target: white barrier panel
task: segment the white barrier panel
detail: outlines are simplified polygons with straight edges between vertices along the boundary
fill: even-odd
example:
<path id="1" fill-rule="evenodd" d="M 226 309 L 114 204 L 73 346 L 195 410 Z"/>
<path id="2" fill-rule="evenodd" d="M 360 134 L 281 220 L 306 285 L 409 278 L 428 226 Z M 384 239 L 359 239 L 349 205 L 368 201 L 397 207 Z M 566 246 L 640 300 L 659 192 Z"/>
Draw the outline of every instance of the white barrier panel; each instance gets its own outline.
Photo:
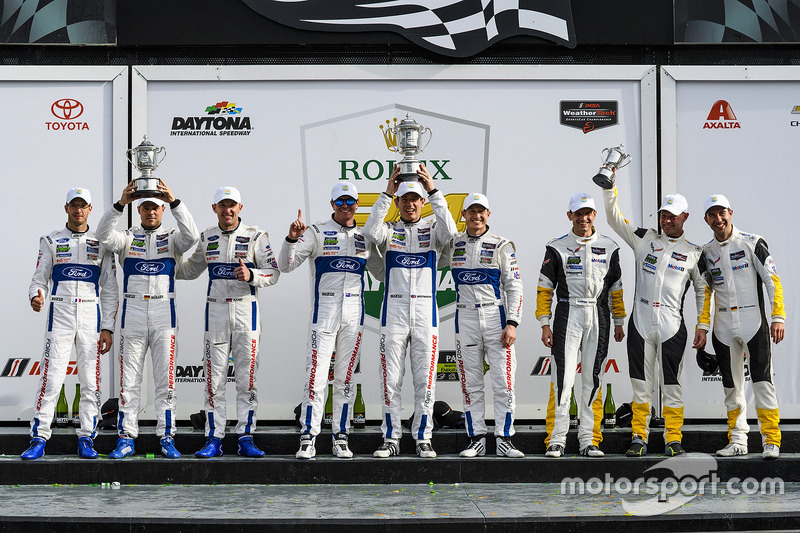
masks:
<path id="1" fill-rule="evenodd" d="M 730 200 L 734 214 L 731 222 L 740 230 L 764 236 L 776 264 L 783 286 L 786 311 L 786 339 L 773 347 L 773 370 L 781 414 L 785 418 L 797 418 L 800 414 L 800 362 L 796 356 L 800 343 L 797 297 L 800 275 L 794 268 L 800 259 L 800 253 L 793 247 L 795 195 L 800 189 L 797 183 L 798 168 L 797 144 L 800 133 L 800 68 L 795 67 L 667 67 L 662 70 L 662 192 L 678 191 L 688 198 L 691 213 L 686 225 L 687 239 L 702 245 L 714 238 L 703 218 L 703 204 L 708 195 L 722 193 Z M 704 376 L 694 362 L 695 352 L 688 348 L 683 376 L 683 389 L 688 408 L 702 416 L 724 417 L 723 392 L 720 376 Z M 756 416 L 752 393 L 748 386 L 748 417 Z M 689 322 L 689 305 L 686 314 Z"/>
<path id="2" fill-rule="evenodd" d="M 361 223 L 377 195 L 384 190 L 390 161 L 400 159 L 388 149 L 381 127 L 408 116 L 433 130 L 433 139 L 421 156 L 457 214 L 465 193 L 484 191 L 492 201 L 492 229 L 515 241 L 526 292 L 525 313 L 518 340 L 517 402 L 519 418 L 544 418 L 549 386 L 547 359 L 549 354 L 540 341 L 541 329 L 534 317 L 536 282 L 546 242 L 570 230 L 566 215 L 569 196 L 579 191 L 600 195 L 591 178 L 599 167 L 601 149 L 624 142 L 635 158 L 626 175 L 631 184 L 622 200 L 624 212 L 636 222 L 642 219 L 642 197 L 655 198 L 655 181 L 642 186 L 642 175 L 655 176 L 655 67 L 646 66 L 620 67 L 385 67 L 135 67 L 133 76 L 132 139 L 136 145 L 146 133 L 155 146 L 165 146 L 169 154 L 157 172 L 189 207 L 201 229 L 217 224 L 211 206 L 214 189 L 225 184 L 238 187 L 243 196 L 242 220 L 268 231 L 276 252 L 301 207 L 307 223 L 330 217 L 329 191 L 338 179 L 356 182 L 361 196 Z M 258 387 L 261 419 L 291 419 L 303 392 L 307 325 L 311 303 L 308 267 L 282 276 L 276 285 L 259 291 L 263 323 Z M 178 390 L 180 418 L 201 409 L 203 401 L 202 339 L 204 299 L 208 279 L 204 274 L 198 281 L 177 282 L 179 322 Z M 368 286 L 368 330 L 362 348 L 360 381 L 370 420 L 379 417 L 377 347 L 379 284 L 373 279 Z M 618 124 L 590 132 L 560 124 L 563 103 L 613 101 Z M 440 349 L 453 350 L 453 284 L 448 272 L 441 272 L 439 290 L 442 317 Z M 624 344 L 611 343 L 609 378 L 618 404 L 630 398 Z M 461 410 L 460 389 L 456 381 L 440 381 L 436 396 Z M 632 297 L 632 254 L 623 248 L 628 302 Z M 411 405 L 411 377 L 407 374 L 403 403 Z M 114 182 L 115 199 L 124 185 L 124 180 Z M 231 385 L 228 397 L 230 414 L 234 399 Z M 143 416 L 153 416 L 150 405 Z"/>
<path id="3" fill-rule="evenodd" d="M 6 192 L 6 260 L 0 263 L 0 275 L 6 282 L 5 303 L 1 311 L 5 352 L 0 360 L 0 421 L 30 420 L 33 410 L 34 392 L 39 382 L 46 313 L 33 313 L 28 302 L 28 289 L 36 262 L 39 238 L 66 224 L 65 200 L 68 189 L 77 186 L 89 188 L 93 196 L 93 210 L 89 218 L 89 227 L 94 227 L 104 209 L 110 206 L 112 175 L 123 181 L 127 166 L 116 155 L 127 147 L 128 69 L 123 67 L 0 67 L 0 85 L 4 97 L 10 104 L 5 111 L 5 133 L 0 148 Z M 77 380 L 73 355 L 66 382 L 68 401 L 71 405 Z M 107 397 L 113 369 L 110 356 L 103 361 L 103 395 Z"/>

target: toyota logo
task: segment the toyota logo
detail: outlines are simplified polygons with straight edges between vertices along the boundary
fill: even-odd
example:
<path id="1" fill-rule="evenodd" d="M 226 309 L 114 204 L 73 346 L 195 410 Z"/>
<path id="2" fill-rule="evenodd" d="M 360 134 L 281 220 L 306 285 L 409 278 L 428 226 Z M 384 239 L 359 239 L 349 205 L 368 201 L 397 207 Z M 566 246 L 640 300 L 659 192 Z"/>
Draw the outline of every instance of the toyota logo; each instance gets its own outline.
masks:
<path id="1" fill-rule="evenodd" d="M 72 120 L 77 118 L 82 115 L 84 108 L 83 104 L 75 99 L 67 98 L 63 98 L 54 102 L 51 107 L 51 113 L 57 118 L 64 120 Z"/>

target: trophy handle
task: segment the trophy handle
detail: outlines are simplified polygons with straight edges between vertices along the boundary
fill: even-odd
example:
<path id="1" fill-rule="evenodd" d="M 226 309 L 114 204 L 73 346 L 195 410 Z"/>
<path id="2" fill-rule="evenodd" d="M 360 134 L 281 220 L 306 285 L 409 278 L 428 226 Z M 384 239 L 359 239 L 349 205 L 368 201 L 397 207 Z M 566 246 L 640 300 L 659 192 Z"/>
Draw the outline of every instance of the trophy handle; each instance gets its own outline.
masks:
<path id="1" fill-rule="evenodd" d="M 161 147 L 159 150 L 159 152 L 163 152 L 163 154 L 156 164 L 156 166 L 160 165 L 166 157 L 167 153 L 166 149 L 165 147 Z"/>
<path id="2" fill-rule="evenodd" d="M 617 169 L 627 166 L 632 160 L 632 156 L 628 154 L 627 153 L 623 159 L 623 160 L 622 164 L 618 165 Z"/>
<path id="3" fill-rule="evenodd" d="M 425 144 L 419 151 L 419 152 L 423 152 L 425 148 L 427 148 L 428 145 L 432 139 L 432 130 L 429 128 L 424 128 L 424 129 L 421 133 L 421 135 L 428 133 L 428 140 Z"/>
<path id="4" fill-rule="evenodd" d="M 606 154 L 612 149 L 607 147 L 608 148 L 604 148 L 601 152 L 601 160 L 605 165 L 606 157 L 607 157 Z"/>

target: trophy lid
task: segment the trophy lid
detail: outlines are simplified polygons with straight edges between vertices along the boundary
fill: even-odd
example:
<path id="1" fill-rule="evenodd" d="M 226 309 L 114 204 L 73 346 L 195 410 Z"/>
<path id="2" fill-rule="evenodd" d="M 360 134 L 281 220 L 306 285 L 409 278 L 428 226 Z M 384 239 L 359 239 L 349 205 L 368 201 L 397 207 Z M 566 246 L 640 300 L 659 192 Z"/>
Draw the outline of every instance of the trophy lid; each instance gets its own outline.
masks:
<path id="1" fill-rule="evenodd" d="M 422 127 L 414 120 L 409 117 L 408 113 L 405 118 L 400 121 L 398 127 L 403 128 L 412 129 L 416 129 Z"/>
<path id="2" fill-rule="evenodd" d="M 145 135 L 143 141 L 135 148 L 138 150 L 146 150 L 153 149 L 156 147 L 147 139 L 147 135 Z"/>

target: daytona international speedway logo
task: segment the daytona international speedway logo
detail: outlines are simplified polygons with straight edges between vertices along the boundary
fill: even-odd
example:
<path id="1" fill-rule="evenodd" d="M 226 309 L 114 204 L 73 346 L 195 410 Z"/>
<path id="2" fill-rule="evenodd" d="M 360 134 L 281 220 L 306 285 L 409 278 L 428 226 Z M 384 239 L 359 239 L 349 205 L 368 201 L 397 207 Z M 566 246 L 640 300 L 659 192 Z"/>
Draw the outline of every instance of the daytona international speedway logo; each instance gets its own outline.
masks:
<path id="1" fill-rule="evenodd" d="M 250 117 L 242 115 L 242 107 L 233 102 L 221 101 L 204 107 L 204 115 L 192 116 L 174 116 L 172 120 L 170 136 L 248 136 L 253 130 Z"/>

